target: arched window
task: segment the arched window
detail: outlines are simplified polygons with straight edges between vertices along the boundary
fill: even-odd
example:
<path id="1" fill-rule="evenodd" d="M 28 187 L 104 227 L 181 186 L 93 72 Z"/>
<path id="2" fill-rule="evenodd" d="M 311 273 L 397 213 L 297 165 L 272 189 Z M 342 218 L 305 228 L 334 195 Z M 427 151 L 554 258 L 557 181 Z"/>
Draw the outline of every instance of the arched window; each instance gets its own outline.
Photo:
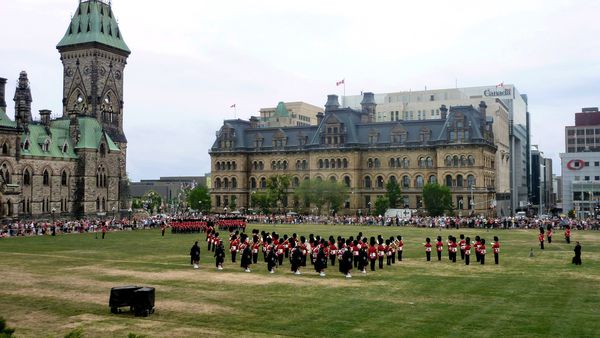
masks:
<path id="1" fill-rule="evenodd" d="M 215 188 L 220 189 L 222 186 L 221 180 L 220 178 L 216 178 L 215 181 Z"/>
<path id="2" fill-rule="evenodd" d="M 388 164 L 388 165 L 390 168 L 394 168 L 396 163 L 395 159 L 394 158 L 390 158 Z"/>
<path id="3" fill-rule="evenodd" d="M 426 164 L 425 158 L 421 157 L 420 157 L 418 161 L 418 164 L 419 168 L 425 168 Z"/>
<path id="4" fill-rule="evenodd" d="M 437 183 L 437 179 L 436 175 L 430 175 L 429 178 L 428 183 L 432 184 L 436 184 Z"/>
<path id="5" fill-rule="evenodd" d="M 231 180 L 231 186 L 233 189 L 237 189 L 237 180 L 234 176 Z"/>
<path id="6" fill-rule="evenodd" d="M 99 211 L 100 211 L 100 199 L 101 198 L 97 197 L 96 202 L 96 210 Z"/>
<path id="7" fill-rule="evenodd" d="M 262 177 L 260 180 L 260 185 L 261 189 L 265 189 L 267 185 L 266 178 Z"/>
<path id="8" fill-rule="evenodd" d="M 459 174 L 458 176 L 457 174 L 456 181 L 456 186 L 459 187 L 463 187 L 463 176 Z"/>
<path id="9" fill-rule="evenodd" d="M 325 168 L 327 168 L 327 170 L 330 166 L 329 159 L 325 159 L 324 164 L 325 164 Z"/>
<path id="10" fill-rule="evenodd" d="M 345 157 L 342 162 L 343 164 L 343 168 L 348 168 L 348 161 Z"/>
<path id="11" fill-rule="evenodd" d="M 345 176 L 344 179 L 344 183 L 346 187 L 350 187 L 351 185 L 351 180 L 349 176 Z"/>
<path id="12" fill-rule="evenodd" d="M 409 188 L 410 186 L 410 178 L 406 175 L 405 174 L 402 178 L 402 187 L 405 188 Z"/>
<path id="13" fill-rule="evenodd" d="M 28 186 L 31 185 L 31 174 L 29 170 L 30 169 L 25 169 L 25 171 L 23 173 L 23 184 L 24 186 Z"/>
<path id="14" fill-rule="evenodd" d="M 336 162 L 337 162 L 337 166 L 338 168 L 342 168 L 342 163 L 341 159 L 337 159 Z"/>
<path id="15" fill-rule="evenodd" d="M 252 177 L 250 180 L 251 189 L 256 189 L 257 187 L 257 183 L 256 178 Z"/>
<path id="16" fill-rule="evenodd" d="M 236 170 L 236 166 L 237 167 L 235 160 L 233 163 L 232 161 L 232 170 Z"/>
<path id="17" fill-rule="evenodd" d="M 300 185 L 300 181 L 298 177 L 294 177 L 292 181 L 292 186 L 295 188 L 299 186 Z"/>
<path id="18" fill-rule="evenodd" d="M 376 184 L 378 189 L 383 189 L 384 187 L 384 180 L 382 176 L 377 176 L 376 180 Z"/>
<path id="19" fill-rule="evenodd" d="M 422 188 L 424 184 L 424 181 L 423 176 L 419 175 L 415 178 L 415 186 L 418 188 Z"/>
<path id="20" fill-rule="evenodd" d="M 336 168 L 336 161 L 335 159 L 331 159 L 330 164 L 331 164 L 331 168 L 334 169 Z"/>
<path id="21" fill-rule="evenodd" d="M 100 154 L 101 157 L 105 157 L 106 153 L 106 147 L 104 143 L 101 143 L 100 146 L 99 150 Z"/>
<path id="22" fill-rule="evenodd" d="M 460 159 L 460 166 L 465 166 L 467 165 L 467 161 L 465 156 L 463 154 Z"/>
<path id="23" fill-rule="evenodd" d="M 272 161 L 271 164 L 271 170 L 276 170 L 276 161 Z"/>
<path id="24" fill-rule="evenodd" d="M 302 169 L 306 170 L 307 168 L 308 170 L 308 162 L 305 160 L 303 160 L 302 163 Z"/>
<path id="25" fill-rule="evenodd" d="M 264 170 L 264 163 L 263 161 L 259 161 L 259 170 Z"/>
<path id="26" fill-rule="evenodd" d="M 369 176 L 365 176 L 364 179 L 364 187 L 367 188 L 371 188 L 372 186 L 371 182 L 371 178 Z"/>
<path id="27" fill-rule="evenodd" d="M 426 161 L 427 163 L 427 168 L 433 168 L 433 162 L 431 157 L 427 157 Z"/>
<path id="28" fill-rule="evenodd" d="M 302 168 L 302 164 L 300 160 L 297 160 L 296 163 L 296 170 L 301 170 Z"/>
<path id="29" fill-rule="evenodd" d="M 391 182 L 395 184 L 397 183 L 397 178 L 393 175 L 389 177 L 389 182 Z"/>
<path id="30" fill-rule="evenodd" d="M 475 164 L 475 160 L 473 156 L 471 155 L 469 155 L 468 158 L 468 165 L 470 166 L 474 166 Z"/>
<path id="31" fill-rule="evenodd" d="M 8 155 L 9 151 L 8 144 L 6 143 L 5 142 L 2 146 L 2 154 L 4 155 Z"/>
<path id="32" fill-rule="evenodd" d="M 456 168 L 459 164 L 459 157 L 456 155 L 454 155 L 453 158 L 453 164 Z"/>
<path id="33" fill-rule="evenodd" d="M 402 161 L 402 167 L 406 169 L 410 168 L 409 167 L 409 159 L 406 157 L 404 157 Z"/>
<path id="34" fill-rule="evenodd" d="M 335 176 L 332 176 L 329 178 L 330 182 L 334 182 L 333 183 L 337 182 L 337 180 Z"/>
<path id="35" fill-rule="evenodd" d="M 324 168 L 324 164 L 322 159 L 319 159 L 318 162 L 318 166 L 320 169 Z"/>
<path id="36" fill-rule="evenodd" d="M 49 174 L 47 170 L 44 170 L 43 175 L 43 185 L 45 186 L 49 186 L 50 182 L 50 178 Z"/>
<path id="37" fill-rule="evenodd" d="M 373 163 L 373 159 L 369 158 L 367 161 L 367 167 L 369 168 L 373 168 L 374 164 Z"/>
<path id="38" fill-rule="evenodd" d="M 468 175 L 467 178 L 467 185 L 469 188 L 474 187 L 475 187 L 475 177 L 472 175 Z"/>
<path id="39" fill-rule="evenodd" d="M 447 157 L 446 155 L 445 162 L 446 166 L 451 166 L 452 164 L 452 158 L 449 154 Z"/>
<path id="40" fill-rule="evenodd" d="M 380 168 L 381 164 L 379 159 L 377 158 L 375 158 L 374 161 L 374 167 L 376 168 Z"/>
<path id="41" fill-rule="evenodd" d="M 229 187 L 229 180 L 228 178 L 224 178 L 223 181 L 223 188 L 228 189 Z"/>
<path id="42" fill-rule="evenodd" d="M 67 175 L 66 171 L 62 171 L 61 176 L 61 185 L 63 186 L 67 186 Z"/>
<path id="43" fill-rule="evenodd" d="M 0 175 L 2 179 L 3 179 L 5 184 L 7 184 L 11 183 L 10 179 L 11 179 L 10 171 L 6 163 L 4 163 L 0 168 Z"/>
<path id="44" fill-rule="evenodd" d="M 221 169 L 221 167 L 220 162 L 216 162 L 215 167 L 216 171 L 222 170 Z"/>
<path id="45" fill-rule="evenodd" d="M 451 187 L 452 187 L 452 176 L 448 174 L 447 176 L 446 174 L 446 180 L 445 178 L 446 184 L 446 186 Z"/>

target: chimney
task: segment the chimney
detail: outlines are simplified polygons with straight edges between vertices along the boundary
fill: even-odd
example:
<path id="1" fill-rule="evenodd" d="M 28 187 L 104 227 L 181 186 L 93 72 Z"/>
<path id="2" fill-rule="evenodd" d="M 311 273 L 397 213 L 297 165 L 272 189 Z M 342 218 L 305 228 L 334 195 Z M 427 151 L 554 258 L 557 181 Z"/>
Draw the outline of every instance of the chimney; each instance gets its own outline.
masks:
<path id="1" fill-rule="evenodd" d="M 326 113 L 332 110 L 338 109 L 339 107 L 338 95 L 328 95 L 327 103 L 325 105 L 325 111 Z"/>
<path id="2" fill-rule="evenodd" d="M 5 88 L 7 80 L 8 79 L 2 78 L 0 78 L 0 108 L 6 108 L 5 93 Z"/>
<path id="3" fill-rule="evenodd" d="M 479 107 L 479 111 L 483 121 L 483 125 L 484 124 L 486 123 L 486 110 L 487 106 L 485 102 L 484 101 L 480 101 Z"/>
<path id="4" fill-rule="evenodd" d="M 40 115 L 40 119 L 43 125 L 48 126 L 49 126 L 50 120 L 51 110 L 43 109 L 44 110 L 39 110 Z"/>
<path id="5" fill-rule="evenodd" d="M 249 121 L 250 121 L 251 128 L 253 128 L 254 129 L 259 127 L 259 118 L 255 116 L 251 116 Z"/>
<path id="6" fill-rule="evenodd" d="M 316 116 L 317 118 L 317 125 L 320 125 L 322 123 L 324 116 L 325 115 L 321 112 L 318 112 Z"/>
<path id="7" fill-rule="evenodd" d="M 371 122 L 375 122 L 376 118 L 376 104 L 374 98 L 374 93 L 370 92 L 367 92 L 363 93 L 363 99 L 361 102 L 362 113 L 368 115 L 368 121 Z"/>
<path id="8" fill-rule="evenodd" d="M 440 108 L 441 115 L 441 119 L 443 120 L 447 119 L 447 114 L 448 110 L 446 106 L 443 103 Z"/>

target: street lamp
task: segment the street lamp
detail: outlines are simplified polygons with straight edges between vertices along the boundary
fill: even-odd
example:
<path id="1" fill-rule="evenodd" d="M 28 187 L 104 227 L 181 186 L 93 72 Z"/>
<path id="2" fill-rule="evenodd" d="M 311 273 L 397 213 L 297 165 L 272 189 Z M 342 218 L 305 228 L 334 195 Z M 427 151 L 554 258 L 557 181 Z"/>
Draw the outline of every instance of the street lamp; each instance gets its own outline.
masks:
<path id="1" fill-rule="evenodd" d="M 116 206 L 115 208 L 113 205 L 112 209 L 113 217 L 113 221 L 115 218 Z"/>
<path id="2" fill-rule="evenodd" d="M 367 204 L 368 208 L 368 215 L 371 215 L 371 206 L 372 204 L 370 200 Z"/>
<path id="3" fill-rule="evenodd" d="M 55 219 L 55 215 L 56 209 L 54 208 L 51 209 L 52 223 L 54 223 Z"/>
<path id="4" fill-rule="evenodd" d="M 228 208 L 225 206 L 224 209 L 224 213 L 227 215 Z"/>

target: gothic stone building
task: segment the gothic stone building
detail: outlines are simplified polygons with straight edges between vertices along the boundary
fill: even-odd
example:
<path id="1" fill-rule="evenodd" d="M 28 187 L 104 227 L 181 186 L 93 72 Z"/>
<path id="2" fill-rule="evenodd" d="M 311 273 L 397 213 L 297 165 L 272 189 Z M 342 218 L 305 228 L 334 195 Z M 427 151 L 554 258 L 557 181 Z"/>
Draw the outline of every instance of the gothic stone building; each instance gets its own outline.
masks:
<path id="1" fill-rule="evenodd" d="M 416 209 L 422 208 L 422 187 L 430 181 L 450 186 L 457 215 L 472 212 L 491 215 L 495 197 L 495 155 L 497 148 L 493 143 L 492 118 L 486 116 L 486 105 L 482 102 L 479 107 L 468 106 L 440 107 L 441 113 L 440 119 L 375 122 L 376 108 L 372 93 L 364 93 L 361 111 L 339 107 L 337 95 L 329 95 L 324 114 L 319 112 L 318 124 L 314 126 L 275 128 L 259 128 L 257 120 L 226 120 L 217 134 L 217 138 L 211 149 L 212 202 L 216 211 L 222 210 L 234 200 L 237 207 L 251 208 L 250 197 L 253 191 L 265 189 L 268 176 L 283 174 L 291 176 L 291 191 L 305 179 L 329 180 L 342 182 L 350 188 L 349 198 L 340 214 L 367 213 L 378 197 L 385 194 L 385 184 L 391 180 L 396 180 L 402 188 L 404 205 Z M 296 206 L 287 204 L 290 210 Z"/>
<path id="2" fill-rule="evenodd" d="M 123 72 L 130 51 L 123 39 L 110 4 L 99 0 L 81 1 L 63 37 L 57 46 L 63 66 L 63 116 L 53 119 L 49 110 L 40 110 L 40 121 L 34 120 L 32 112 L 32 97 L 27 72 L 20 73 L 14 97 L 15 105 L 14 121 L 7 116 L 5 97 L 5 79 L 0 79 L 0 182 L 1 186 L 0 216 L 13 218 L 44 217 L 55 215 L 94 215 L 104 212 L 115 213 L 127 208 L 126 150 L 127 142 L 123 130 Z"/>

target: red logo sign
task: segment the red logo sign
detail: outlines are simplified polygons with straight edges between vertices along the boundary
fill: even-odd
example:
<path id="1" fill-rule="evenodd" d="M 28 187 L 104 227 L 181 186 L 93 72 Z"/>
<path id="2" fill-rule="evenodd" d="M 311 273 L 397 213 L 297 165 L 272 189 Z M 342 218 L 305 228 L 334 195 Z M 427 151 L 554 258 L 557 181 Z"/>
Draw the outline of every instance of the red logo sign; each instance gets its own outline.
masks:
<path id="1" fill-rule="evenodd" d="M 583 169 L 584 165 L 584 161 L 582 160 L 570 160 L 567 164 L 567 168 L 571 170 L 579 170 Z"/>

